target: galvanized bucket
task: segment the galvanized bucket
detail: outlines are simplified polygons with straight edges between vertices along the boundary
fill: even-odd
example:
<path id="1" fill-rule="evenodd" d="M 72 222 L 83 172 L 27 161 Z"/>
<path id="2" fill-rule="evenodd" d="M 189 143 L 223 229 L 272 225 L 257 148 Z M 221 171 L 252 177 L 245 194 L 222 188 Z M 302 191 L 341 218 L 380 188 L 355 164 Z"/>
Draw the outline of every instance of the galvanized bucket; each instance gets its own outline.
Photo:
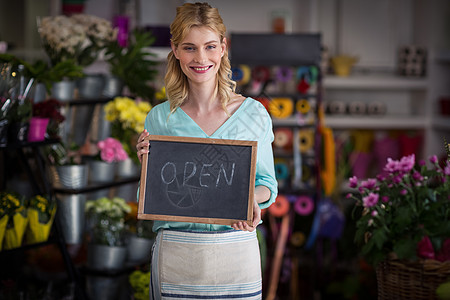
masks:
<path id="1" fill-rule="evenodd" d="M 57 214 L 56 218 L 60 225 L 66 244 L 80 244 L 83 242 L 85 219 L 85 211 L 86 195 L 82 194 L 70 194 L 66 195 L 58 194 L 57 197 Z"/>
<path id="2" fill-rule="evenodd" d="M 127 255 L 127 247 L 111 246 L 95 244 L 89 244 L 87 251 L 87 266 L 94 270 L 111 270 L 118 269 L 122 268 L 125 264 L 126 259 Z"/>
<path id="3" fill-rule="evenodd" d="M 56 169 L 58 177 L 57 179 L 57 183 L 66 188 L 75 189 L 83 188 L 87 186 L 88 180 L 88 174 L 89 170 L 88 166 L 84 164 L 78 165 L 71 165 L 57 166 Z"/>

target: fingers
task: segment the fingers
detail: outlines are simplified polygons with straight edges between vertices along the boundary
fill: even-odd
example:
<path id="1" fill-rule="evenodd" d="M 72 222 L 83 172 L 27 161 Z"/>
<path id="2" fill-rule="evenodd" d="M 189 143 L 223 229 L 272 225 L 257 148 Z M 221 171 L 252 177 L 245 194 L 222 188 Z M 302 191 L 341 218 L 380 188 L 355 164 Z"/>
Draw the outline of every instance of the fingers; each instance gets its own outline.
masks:
<path id="1" fill-rule="evenodd" d="M 148 130 L 143 129 L 145 130 L 139 135 L 138 140 L 136 144 L 137 155 L 140 162 L 141 164 L 142 162 L 142 158 L 144 154 L 149 152 L 149 142 L 144 139 L 150 134 L 146 131 Z"/>
<path id="2" fill-rule="evenodd" d="M 245 222 L 239 222 L 232 224 L 231 227 L 236 230 L 248 231 L 251 232 L 255 230 L 256 228 L 256 226 L 251 226 L 249 225 Z"/>

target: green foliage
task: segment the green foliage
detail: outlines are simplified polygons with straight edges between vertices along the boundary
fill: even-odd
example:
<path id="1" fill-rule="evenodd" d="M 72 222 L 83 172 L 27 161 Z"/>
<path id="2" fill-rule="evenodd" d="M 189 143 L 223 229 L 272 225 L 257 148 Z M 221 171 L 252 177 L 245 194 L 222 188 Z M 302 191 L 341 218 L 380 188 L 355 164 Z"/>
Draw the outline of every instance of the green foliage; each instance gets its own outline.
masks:
<path id="1" fill-rule="evenodd" d="M 155 38 L 149 32 L 141 32 L 135 28 L 128 41 L 128 46 L 124 48 L 120 46 L 117 42 L 110 43 L 107 47 L 106 55 L 106 60 L 109 64 L 111 73 L 124 81 L 124 83 L 133 94 L 144 99 L 152 99 L 155 90 L 148 83 L 153 80 L 157 74 L 155 67 L 157 63 L 150 58 L 155 55 L 146 49 L 154 43 Z"/>
<path id="2" fill-rule="evenodd" d="M 139 300 L 144 300 L 149 299 L 149 289 L 150 279 L 151 277 L 150 272 L 143 272 L 139 270 L 136 270 L 129 275 L 129 281 L 134 293 L 134 299 Z"/>

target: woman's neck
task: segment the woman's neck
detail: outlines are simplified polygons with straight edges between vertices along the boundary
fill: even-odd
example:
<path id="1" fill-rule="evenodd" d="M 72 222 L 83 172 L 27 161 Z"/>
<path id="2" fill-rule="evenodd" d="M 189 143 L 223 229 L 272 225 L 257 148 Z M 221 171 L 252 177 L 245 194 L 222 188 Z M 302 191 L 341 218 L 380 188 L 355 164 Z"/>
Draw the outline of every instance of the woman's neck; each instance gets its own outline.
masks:
<path id="1" fill-rule="evenodd" d="M 220 105 L 217 95 L 215 95 L 215 86 L 208 86 L 202 85 L 201 86 L 195 85 L 190 85 L 189 90 L 188 98 L 186 102 L 181 106 L 187 106 L 200 112 L 205 111 L 206 112 L 216 108 L 219 103 Z"/>

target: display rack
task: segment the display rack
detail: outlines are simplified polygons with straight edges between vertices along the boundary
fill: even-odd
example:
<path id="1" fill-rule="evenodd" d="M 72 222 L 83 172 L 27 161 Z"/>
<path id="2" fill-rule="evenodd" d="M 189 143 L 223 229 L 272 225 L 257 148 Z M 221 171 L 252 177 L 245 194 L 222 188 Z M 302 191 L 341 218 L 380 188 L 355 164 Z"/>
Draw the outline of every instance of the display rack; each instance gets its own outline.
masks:
<path id="1" fill-rule="evenodd" d="M 253 71 L 261 66 L 271 69 L 282 67 L 286 67 L 295 69 L 293 76 L 300 76 L 300 69 L 315 68 L 316 72 L 315 86 L 305 90 L 292 91 L 282 86 L 281 89 L 269 89 L 273 79 L 273 74 L 262 83 L 260 90 L 255 93 L 254 84 L 242 84 L 237 80 L 239 93 L 260 100 L 268 99 L 267 110 L 271 113 L 270 105 L 275 98 L 284 97 L 294 101 L 294 106 L 303 98 L 311 104 L 312 118 L 306 118 L 295 112 L 290 117 L 283 114 L 282 118 L 271 114 L 275 134 L 278 129 L 287 128 L 292 131 L 292 146 L 288 151 L 274 148 L 275 161 L 279 158 L 292 160 L 294 167 L 291 172 L 289 183 L 279 187 L 279 195 L 288 194 L 292 196 L 309 195 L 316 205 L 322 194 L 321 180 L 320 176 L 322 151 L 319 116 L 319 111 L 322 101 L 321 46 L 321 34 L 231 34 L 231 59 L 233 70 L 244 65 Z M 265 216 L 264 224 L 269 227 L 265 235 L 269 241 L 268 256 L 270 260 L 267 276 L 263 276 L 266 296 L 268 300 L 277 298 L 277 290 L 280 286 L 280 278 L 285 267 L 283 262 L 287 254 L 291 232 L 299 226 L 307 231 L 311 231 L 312 218 L 315 213 L 315 208 L 310 214 L 308 218 L 299 218 L 294 211 L 293 203 L 289 202 L 290 211 L 276 216 L 268 212 Z M 314 142 L 311 151 L 303 152 L 297 140 L 299 133 L 312 130 Z M 313 185 L 305 184 L 302 171 L 302 165 L 308 160 L 313 162 L 313 175 L 315 179 Z M 290 252 L 289 256 L 298 263 L 299 253 Z M 291 273 L 291 282 L 298 281 L 298 273 Z M 298 291 L 290 291 L 294 298 L 299 295 Z M 282 200 L 277 198 L 275 205 Z M 291 286 L 299 286 L 297 282 Z M 309 72 L 306 76 L 310 76 Z"/>

